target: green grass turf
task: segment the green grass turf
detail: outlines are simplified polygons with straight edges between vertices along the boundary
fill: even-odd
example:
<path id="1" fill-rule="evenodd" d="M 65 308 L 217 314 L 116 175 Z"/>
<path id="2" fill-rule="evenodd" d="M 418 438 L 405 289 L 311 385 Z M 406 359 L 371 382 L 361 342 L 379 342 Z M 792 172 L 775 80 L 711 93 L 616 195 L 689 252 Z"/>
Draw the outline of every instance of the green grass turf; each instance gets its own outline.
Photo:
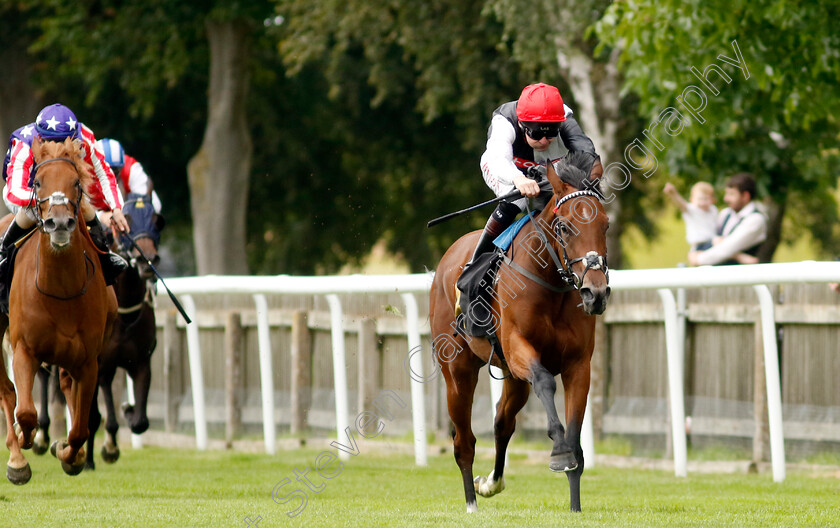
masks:
<path id="1" fill-rule="evenodd" d="M 768 474 L 690 474 L 688 478 L 677 478 L 666 472 L 596 467 L 585 472 L 582 483 L 582 514 L 570 514 L 566 476 L 550 473 L 546 465 L 513 459 L 506 475 L 507 490 L 491 499 L 478 498 L 479 514 L 466 515 L 459 473 L 451 456 L 430 457 L 428 467 L 416 468 L 411 456 L 378 454 L 359 441 L 360 454 L 345 462 L 338 476 L 326 481 L 315 473 L 315 459 L 321 451 L 309 449 L 281 452 L 275 456 L 214 451 L 206 452 L 158 448 L 126 449 L 115 466 L 98 462 L 97 470 L 74 477 L 65 476 L 55 458 L 26 453 L 33 470 L 32 480 L 22 487 L 0 482 L 0 526 L 79 527 L 246 527 L 246 518 L 263 517 L 255 527 L 459 527 L 628 526 L 639 527 L 708 526 L 767 527 L 840 526 L 840 478 L 789 472 L 786 482 L 777 485 Z M 296 499 L 281 505 L 272 500 L 272 488 L 285 477 L 291 479 L 278 498 L 303 485 L 296 482 L 293 469 L 311 467 L 310 479 L 315 486 L 324 486 L 320 493 L 308 492 L 308 505 L 293 519 L 285 514 L 301 503 Z M 489 454 L 478 458 L 476 470 L 485 475 L 493 465 Z M 337 470 L 336 461 L 328 469 Z"/>

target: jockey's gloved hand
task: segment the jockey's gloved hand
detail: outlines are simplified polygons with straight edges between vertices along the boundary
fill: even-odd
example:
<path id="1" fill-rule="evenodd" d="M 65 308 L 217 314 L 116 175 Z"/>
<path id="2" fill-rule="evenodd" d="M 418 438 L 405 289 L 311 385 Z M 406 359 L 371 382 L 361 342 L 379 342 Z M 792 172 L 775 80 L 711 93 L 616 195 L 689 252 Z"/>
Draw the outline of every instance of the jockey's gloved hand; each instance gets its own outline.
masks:
<path id="1" fill-rule="evenodd" d="M 527 177 L 539 183 L 545 179 L 547 174 L 547 167 L 541 164 L 540 165 L 529 167 L 527 171 Z"/>

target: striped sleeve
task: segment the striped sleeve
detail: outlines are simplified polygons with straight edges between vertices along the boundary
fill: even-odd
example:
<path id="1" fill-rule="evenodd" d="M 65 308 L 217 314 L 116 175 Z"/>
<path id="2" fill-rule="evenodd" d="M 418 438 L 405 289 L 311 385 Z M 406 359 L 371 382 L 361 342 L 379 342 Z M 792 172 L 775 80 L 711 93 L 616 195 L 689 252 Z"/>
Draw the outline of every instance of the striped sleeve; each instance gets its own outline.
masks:
<path id="1" fill-rule="evenodd" d="M 103 196 L 111 210 L 123 208 L 123 200 L 119 190 L 117 182 L 112 170 L 104 158 L 104 153 L 95 146 L 96 140 L 92 131 L 84 125 L 80 123 L 80 129 L 82 138 L 85 145 L 85 152 L 86 160 L 94 169 L 95 180 L 100 188 Z"/>
<path id="2" fill-rule="evenodd" d="M 34 164 L 34 158 L 31 149 L 25 142 L 18 139 L 14 139 L 12 144 L 10 161 L 7 168 L 5 192 L 6 199 L 11 203 L 24 207 L 28 207 L 33 204 L 32 197 L 32 190 L 29 184 L 30 175 Z"/>
<path id="3" fill-rule="evenodd" d="M 149 194 L 149 177 L 140 163 L 130 156 L 126 156 L 126 162 L 122 173 L 128 172 L 127 184 L 125 185 L 126 191 L 144 195 Z M 125 181 L 125 176 L 122 177 Z"/>

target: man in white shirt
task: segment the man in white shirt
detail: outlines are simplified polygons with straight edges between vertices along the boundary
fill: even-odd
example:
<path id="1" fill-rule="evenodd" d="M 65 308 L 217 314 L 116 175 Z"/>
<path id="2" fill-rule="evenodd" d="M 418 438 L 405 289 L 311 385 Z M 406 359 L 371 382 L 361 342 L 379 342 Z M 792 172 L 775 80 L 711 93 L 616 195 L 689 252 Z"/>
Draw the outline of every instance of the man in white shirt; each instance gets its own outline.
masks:
<path id="1" fill-rule="evenodd" d="M 766 239 L 767 227 L 767 220 L 763 212 L 758 209 L 753 199 L 756 192 L 756 185 L 753 176 L 748 173 L 740 173 L 731 177 L 725 189 L 724 202 L 729 206 L 718 214 L 718 235 L 713 241 L 713 247 L 704 251 L 694 251 L 689 254 L 689 264 L 693 266 L 708 265 L 757 263 L 757 252 L 762 242 Z M 747 255 L 737 255 L 743 252 Z"/>

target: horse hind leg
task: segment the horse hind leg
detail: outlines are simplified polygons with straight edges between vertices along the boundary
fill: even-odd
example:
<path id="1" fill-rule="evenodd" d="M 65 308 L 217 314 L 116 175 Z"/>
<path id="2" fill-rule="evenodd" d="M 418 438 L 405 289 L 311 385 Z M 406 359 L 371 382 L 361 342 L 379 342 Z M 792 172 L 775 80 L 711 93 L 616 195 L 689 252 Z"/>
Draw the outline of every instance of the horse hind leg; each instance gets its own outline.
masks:
<path id="1" fill-rule="evenodd" d="M 98 406 L 98 386 L 94 390 L 94 394 L 91 400 L 91 405 L 89 419 L 89 436 L 87 442 L 86 451 L 85 470 L 95 470 L 94 452 L 95 436 L 101 424 L 102 418 Z"/>
<path id="2" fill-rule="evenodd" d="M 101 449 L 101 454 L 103 461 L 109 464 L 115 463 L 119 459 L 120 451 L 117 441 L 117 434 L 119 427 L 114 401 L 112 387 L 115 372 L 110 371 L 103 373 L 100 377 L 100 386 L 102 390 L 106 413 L 105 432 L 103 445 Z"/>
<path id="3" fill-rule="evenodd" d="M 49 386 L 51 367 L 43 367 L 38 370 L 38 376 L 40 384 L 41 402 L 41 410 L 38 416 L 38 425 L 32 449 L 35 454 L 42 455 L 48 451 L 50 443 L 49 429 L 50 425 L 49 404 Z"/>
<path id="4" fill-rule="evenodd" d="M 73 379 L 66 370 L 61 369 L 61 385 L 70 406 L 72 423 L 71 429 L 66 442 L 55 442 L 51 447 L 51 453 L 61 461 L 62 469 L 69 475 L 77 475 L 85 468 L 85 454 L 84 445 L 89 435 L 88 426 L 89 422 L 90 406 L 97 380 L 97 364 L 95 358 L 87 362 L 80 370 L 78 379 Z"/>
<path id="5" fill-rule="evenodd" d="M 549 470 L 557 472 L 566 472 L 575 470 L 578 466 L 578 461 L 573 450 L 568 443 L 565 436 L 565 431 L 559 419 L 554 400 L 556 389 L 556 382 L 553 375 L 538 361 L 533 361 L 531 368 L 531 381 L 535 392 L 545 408 L 548 420 L 548 435 L 553 441 L 553 446 L 550 457 Z"/>
<path id="6" fill-rule="evenodd" d="M 448 365 L 442 369 L 445 373 L 447 388 L 447 401 L 450 418 L 453 424 L 452 434 L 455 460 L 462 474 L 467 513 L 474 513 L 478 511 L 475 493 L 475 483 L 473 477 L 473 468 L 476 439 L 471 428 L 471 413 L 475 388 L 478 380 L 478 371 L 468 367 L 454 368 L 454 373 L 448 370 Z"/>
<path id="7" fill-rule="evenodd" d="M 494 427 L 494 433 L 496 448 L 496 455 L 494 468 L 487 477 L 481 476 L 475 479 L 475 492 L 484 497 L 490 497 L 499 493 L 505 489 L 504 473 L 506 458 L 506 452 L 511 438 L 515 429 L 516 416 L 528 400 L 529 390 L 527 383 L 508 377 L 504 382 L 502 395 L 497 405 Z"/>

